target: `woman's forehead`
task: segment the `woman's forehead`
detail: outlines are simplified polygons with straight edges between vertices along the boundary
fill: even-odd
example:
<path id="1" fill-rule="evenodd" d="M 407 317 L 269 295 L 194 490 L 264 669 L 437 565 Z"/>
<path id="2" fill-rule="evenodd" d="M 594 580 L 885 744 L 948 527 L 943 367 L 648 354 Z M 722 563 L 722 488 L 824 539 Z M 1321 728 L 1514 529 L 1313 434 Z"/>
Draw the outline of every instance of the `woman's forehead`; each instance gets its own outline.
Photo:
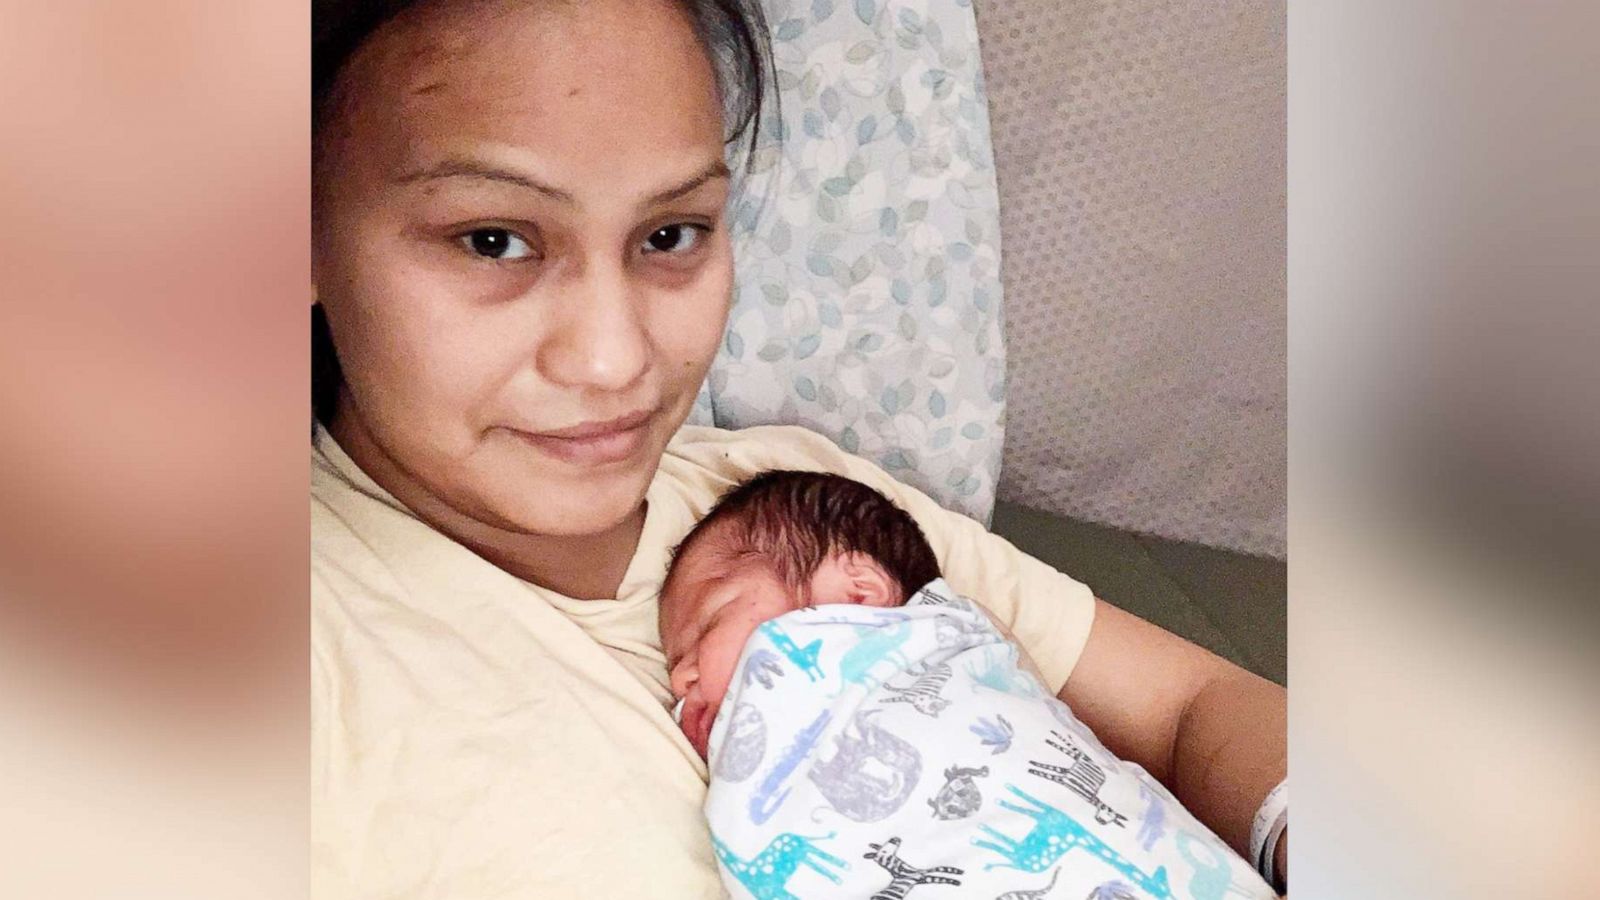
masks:
<path id="1" fill-rule="evenodd" d="M 381 32 L 352 60 L 342 89 L 351 99 L 341 105 L 343 136 L 360 145 L 367 160 L 393 172 L 430 166 L 444 158 L 477 155 L 478 151 L 525 156 L 545 181 L 580 182 L 586 177 L 647 178 L 663 167 L 694 172 L 721 158 L 723 146 L 722 108 L 713 68 L 685 13 L 674 3 L 597 0 L 582 4 L 448 4 Z"/>

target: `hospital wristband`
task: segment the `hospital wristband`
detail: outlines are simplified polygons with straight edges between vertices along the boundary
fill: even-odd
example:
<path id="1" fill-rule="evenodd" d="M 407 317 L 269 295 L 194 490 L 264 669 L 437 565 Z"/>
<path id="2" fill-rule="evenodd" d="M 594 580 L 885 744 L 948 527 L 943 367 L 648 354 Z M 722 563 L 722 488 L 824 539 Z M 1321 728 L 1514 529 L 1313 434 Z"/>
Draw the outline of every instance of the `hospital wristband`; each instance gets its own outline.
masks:
<path id="1" fill-rule="evenodd" d="M 1265 878 L 1274 891 L 1280 895 L 1287 894 L 1287 876 L 1279 877 L 1276 866 L 1277 852 L 1281 840 L 1287 829 L 1287 811 L 1285 810 L 1278 818 L 1271 830 L 1263 854 L 1263 865 Z"/>
<path id="2" fill-rule="evenodd" d="M 1263 878 L 1280 894 L 1284 892 L 1286 886 L 1277 879 L 1274 865 L 1277 847 L 1287 827 L 1287 778 L 1267 794 L 1256 814 L 1250 831 L 1250 858 Z"/>

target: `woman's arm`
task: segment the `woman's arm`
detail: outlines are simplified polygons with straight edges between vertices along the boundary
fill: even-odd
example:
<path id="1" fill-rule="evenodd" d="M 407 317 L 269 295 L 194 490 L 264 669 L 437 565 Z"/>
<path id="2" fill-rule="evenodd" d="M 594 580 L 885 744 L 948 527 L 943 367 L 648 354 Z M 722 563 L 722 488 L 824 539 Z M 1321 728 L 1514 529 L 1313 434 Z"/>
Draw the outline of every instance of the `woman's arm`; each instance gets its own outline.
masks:
<path id="1" fill-rule="evenodd" d="M 1167 786 L 1187 808 L 1248 859 L 1251 821 L 1266 795 L 1286 774 L 1286 690 L 1144 620 L 1097 599 L 1093 624 L 1083 651 L 1060 696 L 1114 754 L 1138 763 Z"/>

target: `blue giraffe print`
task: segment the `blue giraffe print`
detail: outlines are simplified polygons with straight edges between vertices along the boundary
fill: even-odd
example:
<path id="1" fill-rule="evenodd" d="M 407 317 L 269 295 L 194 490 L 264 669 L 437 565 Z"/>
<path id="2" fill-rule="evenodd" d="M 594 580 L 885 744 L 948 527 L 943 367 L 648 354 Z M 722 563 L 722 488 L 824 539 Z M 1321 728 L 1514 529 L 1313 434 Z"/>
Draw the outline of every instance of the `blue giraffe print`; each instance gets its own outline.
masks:
<path id="1" fill-rule="evenodd" d="M 756 856 L 748 860 L 742 859 L 713 834 L 712 839 L 715 854 L 722 866 L 758 900 L 800 900 L 787 889 L 787 883 L 802 864 L 838 884 L 842 882 L 840 876 L 826 868 L 824 864 L 843 869 L 850 867 L 845 860 L 827 853 L 816 846 L 817 841 L 832 839 L 836 833 L 831 832 L 823 837 L 810 838 L 792 833 L 780 833 Z"/>
<path id="2" fill-rule="evenodd" d="M 1028 805 L 1021 806 L 1002 799 L 997 802 L 1002 808 L 1023 814 L 1034 820 L 1034 827 L 1020 840 L 1011 838 L 987 825 L 978 826 L 991 840 L 972 838 L 972 845 L 999 853 L 1006 861 L 986 864 L 985 869 L 1010 868 L 1037 873 L 1050 868 L 1067 852 L 1075 847 L 1081 847 L 1107 864 L 1158 900 L 1170 900 L 1172 895 L 1165 868 L 1159 866 L 1153 874 L 1146 874 L 1102 841 L 1071 816 L 1037 799 L 1014 785 L 1008 784 L 1007 789 Z"/>
<path id="3" fill-rule="evenodd" d="M 806 673 L 810 680 L 814 682 L 822 679 L 823 673 L 818 663 L 818 655 L 822 643 L 820 639 L 814 640 L 804 648 L 800 648 L 775 620 L 769 620 L 759 625 L 759 631 L 767 637 L 779 651 L 783 653 L 797 668 Z"/>
<path id="4" fill-rule="evenodd" d="M 775 814 L 790 792 L 785 783 L 797 767 L 806 759 L 818 742 L 831 718 L 831 711 L 823 710 L 812 723 L 797 733 L 792 743 L 778 759 L 749 800 L 748 811 L 753 824 L 763 824 Z"/>

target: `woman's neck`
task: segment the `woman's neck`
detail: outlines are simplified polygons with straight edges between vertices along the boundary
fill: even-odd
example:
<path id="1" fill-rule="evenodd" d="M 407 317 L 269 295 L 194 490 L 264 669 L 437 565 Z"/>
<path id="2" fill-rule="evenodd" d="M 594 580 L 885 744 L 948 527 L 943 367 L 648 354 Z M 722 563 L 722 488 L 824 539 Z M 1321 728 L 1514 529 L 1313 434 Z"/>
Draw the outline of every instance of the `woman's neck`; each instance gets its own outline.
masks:
<path id="1" fill-rule="evenodd" d="M 539 586 L 576 599 L 614 599 L 637 548 L 645 520 L 646 508 L 644 502 L 619 524 L 598 534 L 577 536 L 539 535 L 494 526 L 462 513 L 437 497 L 389 456 L 360 424 L 358 417 L 347 413 L 337 415 L 327 429 L 342 449 L 369 477 L 427 524 L 512 575 Z"/>
<path id="2" fill-rule="evenodd" d="M 578 537 L 563 537 L 520 534 L 494 529 L 492 534 L 469 536 L 445 532 L 496 566 L 522 579 L 575 599 L 614 599 L 638 545 L 645 518 L 646 508 L 642 505 L 623 522 L 601 534 Z M 442 531 L 444 527 L 429 521 Z"/>

